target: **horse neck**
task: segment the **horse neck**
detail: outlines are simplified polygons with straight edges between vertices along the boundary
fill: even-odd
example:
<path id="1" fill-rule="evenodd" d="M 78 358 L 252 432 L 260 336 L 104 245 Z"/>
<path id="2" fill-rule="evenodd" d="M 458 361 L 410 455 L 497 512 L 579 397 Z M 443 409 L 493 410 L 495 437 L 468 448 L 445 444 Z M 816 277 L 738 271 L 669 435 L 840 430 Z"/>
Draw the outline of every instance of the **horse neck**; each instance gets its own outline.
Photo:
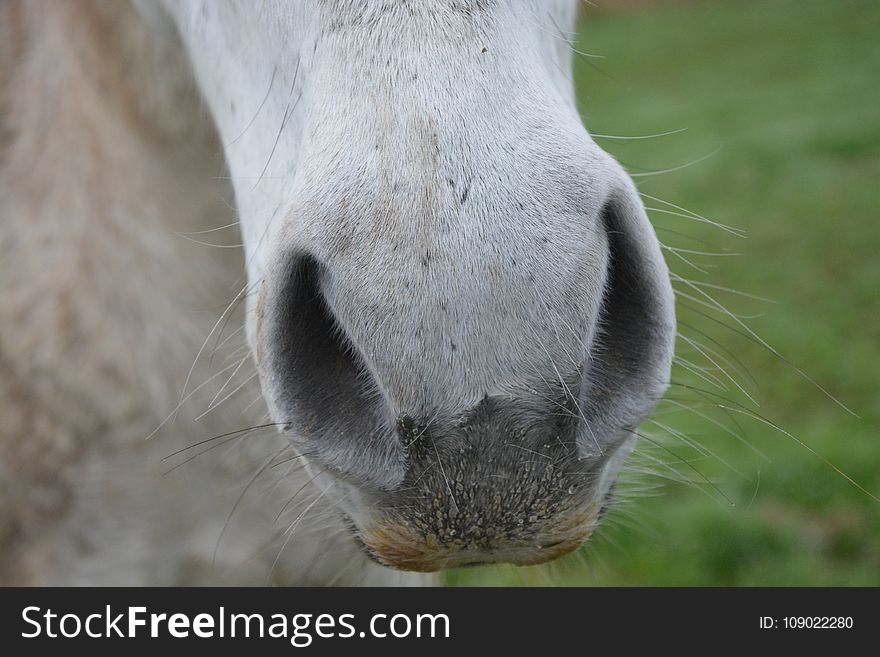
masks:
<path id="1" fill-rule="evenodd" d="M 215 317 L 193 318 L 195 307 L 213 307 L 234 295 L 233 285 L 241 273 L 241 258 L 236 249 L 211 249 L 178 236 L 231 223 L 231 194 L 213 125 L 204 112 L 183 55 L 174 43 L 158 40 L 129 4 L 112 0 L 31 0 L 0 3 L 1 36 L 0 55 L 0 199 L 0 314 L 16 320 L 3 323 L 0 340 L 6 351 L 27 353 L 22 344 L 40 345 L 39 357 L 56 369 L 78 352 L 89 368 L 111 359 L 129 381 L 132 399 L 119 401 L 111 388 L 89 416 L 106 420 L 125 414 L 137 395 L 173 397 L 179 389 L 181 364 L 189 360 Z M 163 381 L 139 381 L 137 369 L 166 362 Z M 64 347 L 73 332 L 86 327 L 103 326 L 106 334 L 81 336 L 74 353 Z M 143 327 L 154 323 L 179 332 L 175 336 L 143 331 Z M 103 355 L 93 361 L 82 357 L 93 349 Z M 171 399 L 154 399 L 157 410 L 167 405 Z"/>

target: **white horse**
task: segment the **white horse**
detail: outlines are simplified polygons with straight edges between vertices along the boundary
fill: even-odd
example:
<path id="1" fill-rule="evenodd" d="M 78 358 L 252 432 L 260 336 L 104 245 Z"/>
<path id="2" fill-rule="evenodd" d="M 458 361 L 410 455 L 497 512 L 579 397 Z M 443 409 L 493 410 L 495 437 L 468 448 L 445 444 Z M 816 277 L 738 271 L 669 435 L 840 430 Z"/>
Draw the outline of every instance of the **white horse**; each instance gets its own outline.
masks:
<path id="1" fill-rule="evenodd" d="M 1 0 L 0 13 L 0 576 L 5 583 L 165 584 L 182 582 L 417 583 L 431 581 L 422 573 L 470 563 L 546 561 L 582 546 L 608 506 L 619 468 L 634 446 L 636 429 L 668 387 L 675 331 L 672 290 L 661 250 L 630 177 L 591 138 L 578 118 L 570 73 L 576 0 L 134 0 Z"/>

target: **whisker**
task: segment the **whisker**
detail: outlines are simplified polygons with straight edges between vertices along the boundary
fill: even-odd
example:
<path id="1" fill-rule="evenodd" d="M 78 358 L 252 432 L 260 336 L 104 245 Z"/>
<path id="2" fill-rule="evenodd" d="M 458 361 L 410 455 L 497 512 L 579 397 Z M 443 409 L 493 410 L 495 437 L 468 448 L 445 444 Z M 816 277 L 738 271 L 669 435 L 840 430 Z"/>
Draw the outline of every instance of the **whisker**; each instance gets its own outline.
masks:
<path id="1" fill-rule="evenodd" d="M 717 377 L 707 372 L 702 372 L 694 365 L 682 357 L 680 356 L 675 356 L 673 360 L 682 367 L 709 384 L 717 387 L 721 390 L 727 391 L 727 389 Z"/>
<path id="2" fill-rule="evenodd" d="M 688 128 L 682 128 L 674 130 L 668 131 L 646 135 L 632 136 L 626 136 L 590 133 L 593 138 L 624 141 L 631 141 L 646 140 L 679 134 L 688 130 Z"/>
<path id="3" fill-rule="evenodd" d="M 271 455 L 258 469 L 248 482 L 238 497 L 229 513 L 216 541 L 212 557 L 212 564 L 216 566 L 216 558 L 223 537 L 235 512 L 244 498 L 247 492 L 256 481 L 269 467 L 273 461 L 285 451 L 288 447 L 286 446 Z"/>
<path id="4" fill-rule="evenodd" d="M 229 384 L 243 365 L 247 362 L 248 356 L 246 355 L 240 359 L 240 360 L 230 376 L 227 379 L 214 396 L 208 405 L 209 409 L 211 408 Z M 197 422 L 204 414 L 197 417 L 196 420 Z"/>
<path id="5" fill-rule="evenodd" d="M 737 358 L 735 354 L 711 336 L 697 327 L 678 318 L 677 322 L 679 326 L 698 334 L 709 341 L 723 353 L 723 354 L 715 350 L 700 342 L 702 347 L 723 361 L 740 375 L 748 379 L 754 389 L 758 389 L 758 383 L 746 366 Z"/>
<path id="6" fill-rule="evenodd" d="M 243 247 L 243 244 L 219 244 L 211 243 L 196 239 L 187 235 L 188 234 L 172 231 L 177 236 L 199 245 L 216 248 L 229 249 L 239 249 Z"/>
<path id="7" fill-rule="evenodd" d="M 255 371 L 218 402 L 210 407 L 194 419 L 196 421 L 200 420 L 215 409 L 221 406 L 224 402 L 228 400 L 259 375 L 259 371 Z"/>
<path id="8" fill-rule="evenodd" d="M 648 420 L 648 422 L 677 438 L 692 448 L 705 456 L 709 456 L 715 459 L 730 470 L 744 479 L 748 479 L 742 472 L 712 450 L 706 446 L 699 443 L 691 439 L 683 433 L 665 424 L 652 420 Z"/>
<path id="9" fill-rule="evenodd" d="M 457 512 L 461 512 L 455 498 L 447 476 L 442 464 L 438 450 L 432 436 L 430 436 L 432 445 L 437 459 L 437 463 L 447 487 L 448 492 Z"/>
<path id="10" fill-rule="evenodd" d="M 640 177 L 646 177 L 662 175 L 686 169 L 701 163 L 717 155 L 723 148 L 723 146 L 719 146 L 711 152 L 687 163 L 669 168 L 644 172 L 630 173 L 631 177 L 635 178 Z"/>
<path id="11" fill-rule="evenodd" d="M 671 208 L 677 212 L 661 208 L 650 208 L 646 207 L 646 210 L 653 211 L 688 219 L 697 220 L 715 226 L 739 237 L 745 237 L 745 230 L 717 222 L 716 222 L 674 203 L 641 191 L 640 190 L 639 195 L 650 200 L 661 203 Z"/>
<path id="12" fill-rule="evenodd" d="M 267 582 L 270 580 L 281 557 L 288 544 L 293 537 L 296 529 L 309 512 L 324 496 L 335 484 L 330 487 L 322 491 L 308 507 L 296 518 L 287 531 L 287 537 L 283 543 L 267 575 Z"/>
<path id="13" fill-rule="evenodd" d="M 709 275 L 709 273 L 707 270 L 697 265 L 680 253 L 680 252 L 665 245 L 661 244 L 660 246 L 662 250 L 669 252 L 672 256 L 677 258 L 683 262 L 690 267 L 701 273 Z"/>
<path id="14" fill-rule="evenodd" d="M 300 93 L 295 102 L 288 105 L 282 118 L 281 124 L 275 139 L 268 158 L 260 174 L 251 190 L 252 192 L 258 187 L 264 176 L 273 158 L 282 134 L 286 126 L 287 122 L 293 111 L 297 106 L 302 97 L 302 93 Z M 300 65 L 300 58 L 297 58 L 297 62 L 288 98 L 292 95 L 298 76 Z"/>
<path id="15" fill-rule="evenodd" d="M 278 70 L 276 65 L 273 69 L 267 90 L 257 109 L 251 119 L 242 131 L 238 135 L 225 145 L 225 148 L 229 148 L 242 138 L 256 120 L 268 99 L 275 81 Z"/>
<path id="16" fill-rule="evenodd" d="M 271 427 L 284 426 L 288 425 L 288 422 L 273 422 L 231 431 L 196 442 L 169 454 L 161 459 L 163 462 L 177 455 L 194 448 L 222 438 L 244 433 L 244 434 Z"/>
<path id="17" fill-rule="evenodd" d="M 321 471 L 316 471 L 307 481 L 303 483 L 299 489 L 293 494 L 281 508 L 275 517 L 273 524 L 277 523 L 280 518 L 289 507 L 308 486 L 312 484 L 319 475 Z"/>
<path id="18" fill-rule="evenodd" d="M 739 413 L 758 421 L 770 427 L 788 437 L 804 448 L 813 455 L 818 458 L 829 467 L 855 487 L 876 502 L 880 502 L 880 498 L 869 491 L 825 457 L 820 454 L 802 440 L 770 420 L 748 408 L 743 406 L 735 401 L 724 399 L 726 403 L 732 404 L 732 406 L 726 406 L 720 403 L 718 408 L 725 408 L 733 412 Z M 701 391 L 707 394 L 713 395 L 715 394 L 708 391 Z"/>
<path id="19" fill-rule="evenodd" d="M 150 434 L 146 436 L 145 440 L 148 440 L 161 430 L 164 425 L 180 410 L 187 401 L 201 389 L 233 367 L 234 367 L 234 363 L 216 373 L 198 386 L 182 399 L 180 401 L 171 412 L 167 415 L 165 419 L 156 426 Z"/>
<path id="20" fill-rule="evenodd" d="M 196 366 L 205 348 L 214 332 L 222 322 L 240 296 L 246 292 L 251 285 L 245 285 L 223 312 L 205 339 L 197 353 L 192 365 L 186 377 L 181 394 L 181 402 L 183 402 L 185 394 Z"/>
<path id="21" fill-rule="evenodd" d="M 697 474 L 732 507 L 736 506 L 735 502 L 728 497 L 724 492 L 701 471 L 694 467 L 692 463 L 682 458 L 672 450 L 644 434 L 632 431 L 634 434 L 665 451 L 674 457 L 680 462 L 688 467 Z"/>
<path id="22" fill-rule="evenodd" d="M 774 348 L 765 341 L 739 318 L 699 288 L 682 279 L 682 281 L 706 299 L 718 310 L 730 318 L 739 326 L 751 336 L 764 348 L 794 370 L 831 400 L 848 413 L 858 418 L 859 416 L 829 392 L 803 370 L 795 365 Z"/>
<path id="23" fill-rule="evenodd" d="M 737 389 L 741 392 L 756 406 L 760 406 L 756 399 L 746 391 L 744 387 L 737 382 L 735 378 L 730 375 L 724 368 L 720 367 L 714 359 L 695 341 L 678 332 L 678 336 L 693 347 L 710 362 L 718 368 L 720 372 L 730 380 Z"/>
<path id="24" fill-rule="evenodd" d="M 731 288 L 695 280 L 687 279 L 688 282 L 695 286 L 708 288 L 725 292 L 739 296 L 767 303 L 778 304 L 779 302 L 774 300 L 759 296 L 744 292 Z M 679 276 L 672 273 L 672 277 L 683 282 L 686 280 Z"/>
<path id="25" fill-rule="evenodd" d="M 183 236 L 188 236 L 205 234 L 219 231 L 233 227 L 239 225 L 241 221 L 234 221 L 234 222 L 218 227 L 204 230 L 194 231 L 181 231 L 177 232 L 178 235 Z M 229 206 L 231 209 L 236 210 L 230 206 Z"/>
<path id="26" fill-rule="evenodd" d="M 716 426 L 736 439 L 753 451 L 758 455 L 768 462 L 773 462 L 770 458 L 747 440 L 742 435 L 738 434 L 722 423 L 714 418 L 692 407 L 687 406 L 674 399 L 667 397 L 664 402 L 677 406 L 702 418 Z"/>

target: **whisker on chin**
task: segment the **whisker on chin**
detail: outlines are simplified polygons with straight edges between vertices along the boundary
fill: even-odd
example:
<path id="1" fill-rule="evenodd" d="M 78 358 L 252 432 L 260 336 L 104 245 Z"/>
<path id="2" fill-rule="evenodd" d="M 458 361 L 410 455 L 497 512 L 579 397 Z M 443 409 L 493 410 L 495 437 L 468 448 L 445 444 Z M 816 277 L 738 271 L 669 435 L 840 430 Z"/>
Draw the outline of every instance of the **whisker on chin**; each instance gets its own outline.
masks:
<path id="1" fill-rule="evenodd" d="M 178 455 L 195 448 L 220 440 L 222 441 L 215 444 L 189 457 L 163 473 L 163 477 L 167 475 L 211 450 L 234 441 L 239 440 L 255 432 L 272 427 L 287 426 L 288 422 L 272 422 L 223 433 L 197 442 L 175 451 L 162 458 L 162 463 Z"/>
<path id="2" fill-rule="evenodd" d="M 285 532 L 287 536 L 269 570 L 266 581 L 270 581 L 277 565 L 289 543 L 294 536 L 296 529 L 306 516 L 311 509 L 319 502 L 330 489 L 329 488 L 322 491 L 315 499 L 291 524 Z"/>
<path id="3" fill-rule="evenodd" d="M 218 552 L 223 538 L 236 511 L 239 507 L 247 492 L 265 471 L 271 466 L 272 462 L 286 450 L 287 445 L 270 456 L 257 470 L 245 486 L 233 505 L 217 538 L 212 556 L 212 564 L 216 565 Z"/>

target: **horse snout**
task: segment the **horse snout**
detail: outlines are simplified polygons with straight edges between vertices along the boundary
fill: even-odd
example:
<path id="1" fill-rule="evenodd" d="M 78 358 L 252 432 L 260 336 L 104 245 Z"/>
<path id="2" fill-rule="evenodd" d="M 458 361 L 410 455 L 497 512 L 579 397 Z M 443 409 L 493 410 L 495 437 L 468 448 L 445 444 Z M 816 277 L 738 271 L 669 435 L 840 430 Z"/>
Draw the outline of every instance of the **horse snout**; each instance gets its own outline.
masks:
<path id="1" fill-rule="evenodd" d="M 520 227 L 507 242 L 473 243 L 463 251 L 455 236 L 436 236 L 405 248 L 390 238 L 368 242 L 369 232 L 355 256 L 323 243 L 303 243 L 289 252 L 278 251 L 257 302 L 256 351 L 264 388 L 274 418 L 283 423 L 313 469 L 318 483 L 331 493 L 365 551 L 378 562 L 406 570 L 434 570 L 456 565 L 500 561 L 522 564 L 542 562 L 579 547 L 603 517 L 620 465 L 635 443 L 634 430 L 658 402 L 667 387 L 675 328 L 668 273 L 638 195 L 628 178 L 621 178 L 592 213 L 564 216 L 548 229 Z"/>

